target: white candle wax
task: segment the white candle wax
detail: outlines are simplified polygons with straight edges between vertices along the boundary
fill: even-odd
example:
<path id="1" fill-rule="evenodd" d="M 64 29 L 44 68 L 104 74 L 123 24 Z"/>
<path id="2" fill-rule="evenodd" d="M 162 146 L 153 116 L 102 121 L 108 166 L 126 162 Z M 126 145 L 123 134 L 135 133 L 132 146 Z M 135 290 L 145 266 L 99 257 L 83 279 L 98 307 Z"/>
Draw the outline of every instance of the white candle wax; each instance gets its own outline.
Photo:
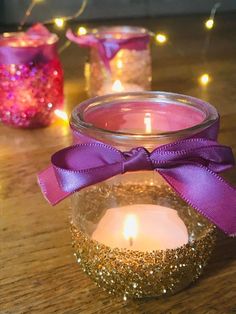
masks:
<path id="1" fill-rule="evenodd" d="M 121 207 L 108 209 L 98 224 L 91 238 L 112 248 L 124 248 L 132 250 L 145 251 L 160 250 L 173 249 L 182 246 L 188 242 L 188 234 L 187 229 L 183 221 L 178 215 L 176 210 L 158 205 L 144 204 L 137 204 Z"/>

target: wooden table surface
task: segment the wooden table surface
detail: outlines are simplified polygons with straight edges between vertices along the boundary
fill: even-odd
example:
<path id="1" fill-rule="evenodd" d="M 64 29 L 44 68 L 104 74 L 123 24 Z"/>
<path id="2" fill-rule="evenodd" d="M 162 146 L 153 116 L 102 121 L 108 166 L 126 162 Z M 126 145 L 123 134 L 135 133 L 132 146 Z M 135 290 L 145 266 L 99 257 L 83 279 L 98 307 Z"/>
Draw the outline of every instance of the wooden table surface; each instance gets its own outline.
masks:
<path id="1" fill-rule="evenodd" d="M 206 314 L 236 313 L 236 241 L 220 234 L 217 247 L 208 267 L 203 276 L 194 284 L 187 289 L 169 298 L 152 299 L 124 302 L 120 299 L 112 298 L 95 286 L 80 269 L 74 260 L 68 223 L 69 209 L 68 201 L 64 201 L 55 207 L 50 207 L 42 196 L 36 182 L 36 173 L 47 165 L 51 154 L 62 147 L 70 144 L 71 138 L 68 126 L 60 121 L 50 127 L 36 130 L 21 130 L 0 126 L 0 187 L 1 229 L 0 314 L 39 313 L 66 313 L 70 314 L 87 313 L 172 313 Z M 220 134 L 219 138 L 221 143 L 232 146 L 236 156 L 236 15 L 230 14 L 216 17 L 216 26 L 213 30 L 207 55 L 204 57 L 201 53 L 207 31 L 203 27 L 204 16 L 168 18 L 158 18 L 150 20 L 117 21 L 121 24 L 133 24 L 146 26 L 155 31 L 165 31 L 169 36 L 168 44 L 161 47 L 153 46 L 153 89 L 183 93 L 202 98 L 216 106 L 222 117 Z M 73 45 L 61 55 L 65 71 L 65 84 L 66 102 L 68 113 L 75 104 L 86 98 L 84 90 L 83 68 L 86 52 Z M 204 72 L 211 73 L 212 80 L 206 88 L 200 86 L 197 77 Z M 232 184 L 236 185 L 236 170 L 232 169 L 224 175 Z"/>

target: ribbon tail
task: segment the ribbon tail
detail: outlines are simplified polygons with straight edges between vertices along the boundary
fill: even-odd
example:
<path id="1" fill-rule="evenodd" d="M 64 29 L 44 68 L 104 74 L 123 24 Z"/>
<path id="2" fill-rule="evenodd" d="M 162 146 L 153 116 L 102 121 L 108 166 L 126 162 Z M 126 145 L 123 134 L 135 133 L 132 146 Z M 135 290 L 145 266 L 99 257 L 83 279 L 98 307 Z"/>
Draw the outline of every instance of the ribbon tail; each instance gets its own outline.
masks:
<path id="1" fill-rule="evenodd" d="M 40 172 L 37 177 L 38 179 L 38 183 L 45 198 L 51 205 L 55 205 L 64 199 L 71 194 L 70 192 L 66 192 L 61 189 L 59 185 L 52 165 L 46 169 Z"/>
<path id="2" fill-rule="evenodd" d="M 95 43 L 94 41 L 90 39 L 91 38 L 85 35 L 81 36 L 79 36 L 75 35 L 70 28 L 68 31 L 67 29 L 66 35 L 67 39 L 83 47 L 87 47 L 88 48 L 92 47 Z"/>
<path id="3" fill-rule="evenodd" d="M 96 48 L 103 63 L 109 74 L 111 70 L 110 67 L 110 60 L 107 54 L 105 43 L 104 43 L 98 39 L 92 34 L 84 35 L 79 36 L 74 34 L 70 28 L 66 33 L 66 37 L 71 41 L 77 44 L 82 47 L 88 48 L 92 48 L 92 47 Z"/>
<path id="4" fill-rule="evenodd" d="M 110 59 L 107 57 L 106 52 L 104 45 L 100 42 L 99 42 L 97 47 L 100 58 L 102 61 L 106 70 L 110 75 L 111 72 L 110 63 Z"/>
<path id="5" fill-rule="evenodd" d="M 160 175 L 165 179 L 181 198 L 203 215 L 227 234 L 231 236 L 236 236 L 236 190 L 232 187 L 218 175 L 204 166 L 191 164 L 179 165 L 173 168 L 157 170 Z"/>

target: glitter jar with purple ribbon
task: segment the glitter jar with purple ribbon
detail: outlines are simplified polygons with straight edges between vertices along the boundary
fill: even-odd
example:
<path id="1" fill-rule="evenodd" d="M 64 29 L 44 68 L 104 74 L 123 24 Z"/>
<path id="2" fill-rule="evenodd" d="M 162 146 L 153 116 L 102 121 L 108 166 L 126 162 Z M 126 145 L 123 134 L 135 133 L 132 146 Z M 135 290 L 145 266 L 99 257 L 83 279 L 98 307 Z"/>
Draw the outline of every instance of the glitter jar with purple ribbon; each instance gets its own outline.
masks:
<path id="1" fill-rule="evenodd" d="M 130 169 L 132 173 L 122 169 L 123 174 L 93 185 L 72 195 L 72 221 L 71 226 L 73 241 L 78 262 L 94 281 L 112 294 L 120 294 L 125 300 L 130 297 L 136 298 L 162 295 L 171 295 L 184 288 L 199 276 L 206 265 L 215 243 L 215 227 L 204 217 L 178 196 L 157 171 L 134 171 L 136 162 L 145 162 L 141 156 L 146 153 L 139 147 L 143 147 L 150 152 L 164 145 L 168 145 L 180 139 L 191 137 L 204 137 L 204 131 L 208 138 L 215 138 L 217 133 L 218 115 L 215 109 L 210 105 L 200 100 L 186 96 L 167 93 L 143 93 L 133 94 L 117 94 L 94 98 L 83 103 L 73 110 L 71 122 L 76 142 L 85 145 L 97 145 L 96 151 L 100 149 L 98 141 L 127 153 L 123 156 L 125 161 L 122 167 Z M 163 148 L 156 158 L 157 166 L 159 170 L 166 165 L 174 152 L 170 151 L 166 152 L 166 158 L 162 166 L 160 160 L 164 157 L 165 153 Z M 110 147 L 104 154 L 104 159 L 108 158 Z M 99 176 L 98 170 L 94 169 L 96 178 Z M 196 185 L 200 183 L 196 174 Z M 177 152 L 175 158 L 183 153 Z M 115 159 L 110 162 L 115 164 Z M 106 171 L 104 166 L 102 173 Z M 131 150 L 135 147 L 140 148 Z"/>
<path id="2" fill-rule="evenodd" d="M 139 27 L 129 26 L 114 26 L 110 27 L 100 27 L 96 29 L 91 29 L 86 35 L 75 35 L 69 30 L 66 36 L 71 40 L 77 43 L 81 47 L 85 47 L 89 48 L 89 60 L 85 65 L 85 75 L 88 94 L 91 96 L 102 95 L 118 92 L 135 92 L 151 89 L 152 69 L 151 63 L 150 42 L 151 35 L 147 29 Z"/>
<path id="3" fill-rule="evenodd" d="M 73 110 L 70 122 L 74 137 L 74 144 L 55 153 L 51 158 L 51 165 L 37 176 L 44 196 L 52 204 L 56 204 L 66 197 L 71 196 L 72 202 L 71 229 L 76 259 L 86 273 L 100 286 L 111 294 L 118 294 L 124 299 L 156 296 L 173 294 L 183 289 L 200 276 L 207 263 L 215 245 L 216 235 L 216 226 L 229 235 L 236 235 L 236 219 L 235 214 L 236 190 L 217 174 L 231 167 L 235 163 L 231 148 L 221 145 L 216 141 L 219 124 L 219 117 L 215 108 L 202 100 L 188 96 L 162 92 L 139 92 L 114 94 L 93 98 L 82 103 Z"/>
<path id="4" fill-rule="evenodd" d="M 58 39 L 57 35 L 51 33 L 44 27 L 38 24 L 29 29 L 27 32 L 5 33 L 0 36 L 0 121 L 5 124 L 15 127 L 24 128 L 34 128 L 48 126 L 54 121 L 55 115 L 54 113 L 55 109 L 60 109 L 63 105 L 63 73 L 56 46 Z"/>

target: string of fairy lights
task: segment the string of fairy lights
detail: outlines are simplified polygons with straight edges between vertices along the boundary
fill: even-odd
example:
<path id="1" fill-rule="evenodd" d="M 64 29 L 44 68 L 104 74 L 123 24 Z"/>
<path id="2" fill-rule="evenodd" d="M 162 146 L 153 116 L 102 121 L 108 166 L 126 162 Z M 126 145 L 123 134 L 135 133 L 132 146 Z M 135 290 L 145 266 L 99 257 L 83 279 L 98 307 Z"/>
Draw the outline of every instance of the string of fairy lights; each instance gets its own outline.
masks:
<path id="1" fill-rule="evenodd" d="M 87 6 L 88 0 L 83 0 L 81 5 L 77 12 L 73 15 L 70 16 L 56 17 L 43 22 L 43 24 L 50 24 L 54 23 L 58 28 L 63 28 L 67 22 L 75 19 L 82 15 L 85 10 Z M 36 5 L 40 4 L 41 3 L 46 0 L 31 0 L 27 9 L 21 21 L 20 22 L 18 29 L 21 30 L 27 21 Z"/>
<path id="2" fill-rule="evenodd" d="M 43 24 L 54 24 L 56 28 L 61 29 L 65 29 L 67 22 L 72 21 L 76 19 L 83 14 L 88 4 L 88 0 L 82 0 L 81 6 L 75 14 L 70 16 L 59 16 L 43 22 Z M 221 5 L 221 2 L 216 2 L 212 8 L 209 15 L 208 19 L 204 21 L 204 27 L 207 31 L 207 32 L 202 52 L 205 58 L 210 42 L 211 32 L 215 25 L 215 18 L 217 10 Z M 31 0 L 19 25 L 18 29 L 20 30 L 24 27 L 34 8 L 45 0 Z M 162 46 L 168 43 L 170 37 L 165 33 L 161 33 L 157 32 L 152 34 L 157 45 Z M 210 73 L 205 72 L 200 75 L 197 79 L 201 86 L 205 87 L 209 84 L 212 79 Z M 78 35 L 85 35 L 88 33 L 88 29 L 84 26 L 80 25 L 76 31 Z M 59 110 L 55 114 L 63 120 L 68 122 L 68 118 L 66 113 Z M 59 48 L 59 53 L 63 52 L 66 49 L 70 46 L 71 42 L 67 39 L 61 48 Z"/>

